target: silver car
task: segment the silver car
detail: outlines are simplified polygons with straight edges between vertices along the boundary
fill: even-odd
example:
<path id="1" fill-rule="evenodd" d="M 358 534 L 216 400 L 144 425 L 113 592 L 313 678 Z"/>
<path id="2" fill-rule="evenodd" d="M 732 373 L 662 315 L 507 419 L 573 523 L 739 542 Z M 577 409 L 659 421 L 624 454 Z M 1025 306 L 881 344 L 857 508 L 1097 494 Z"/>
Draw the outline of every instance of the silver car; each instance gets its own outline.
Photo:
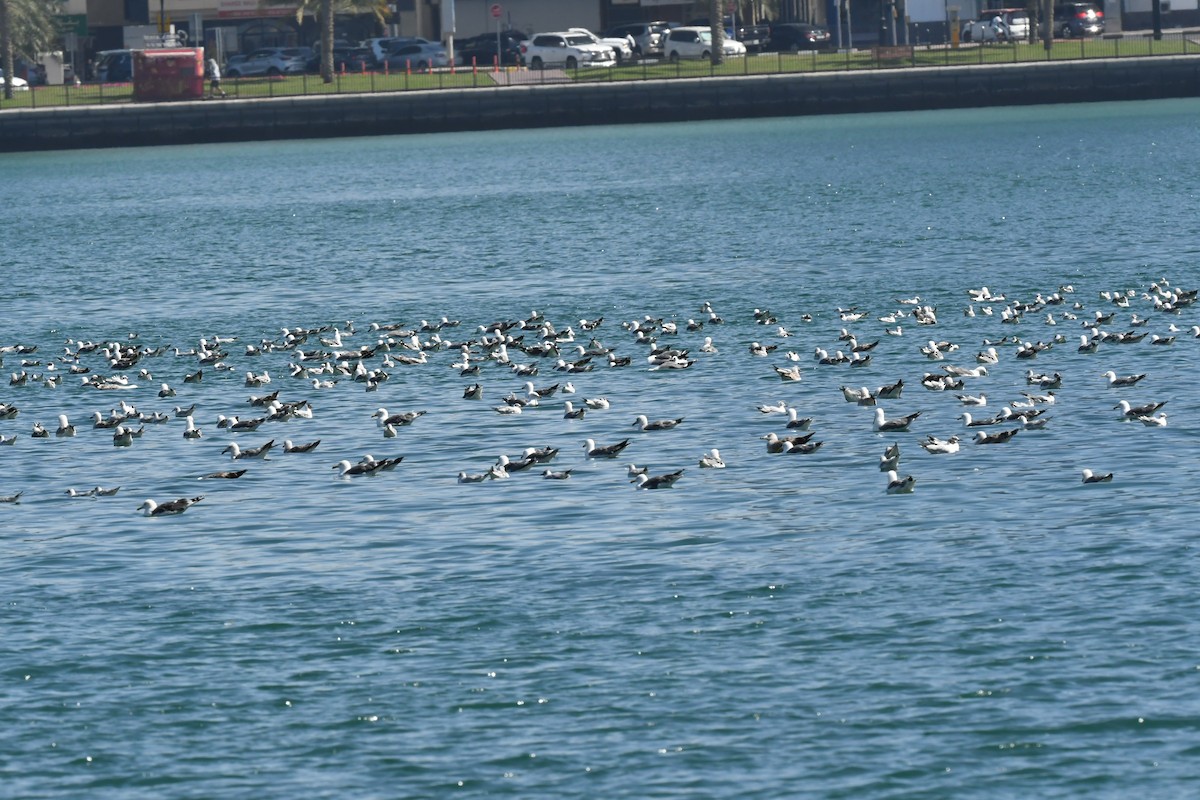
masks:
<path id="1" fill-rule="evenodd" d="M 289 48 L 277 47 L 269 47 L 255 50 L 243 60 L 235 61 L 231 59 L 226 70 L 226 75 L 231 78 L 264 75 L 272 77 L 287 74 L 301 74 L 305 72 L 307 63 L 312 56 L 312 49 L 304 47 Z"/>

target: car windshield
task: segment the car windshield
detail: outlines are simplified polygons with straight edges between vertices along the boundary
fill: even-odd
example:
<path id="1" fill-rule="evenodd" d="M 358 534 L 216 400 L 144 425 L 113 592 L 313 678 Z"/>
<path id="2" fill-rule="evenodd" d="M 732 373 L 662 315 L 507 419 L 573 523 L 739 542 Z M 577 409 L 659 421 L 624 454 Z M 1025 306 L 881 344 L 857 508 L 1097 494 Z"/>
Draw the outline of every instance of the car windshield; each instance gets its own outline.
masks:
<path id="1" fill-rule="evenodd" d="M 706 44 L 711 44 L 712 38 L 711 30 L 703 30 L 698 32 L 700 41 Z"/>
<path id="2" fill-rule="evenodd" d="M 577 34 L 567 37 L 567 44 L 574 46 L 593 44 L 594 42 L 590 35 Z"/>

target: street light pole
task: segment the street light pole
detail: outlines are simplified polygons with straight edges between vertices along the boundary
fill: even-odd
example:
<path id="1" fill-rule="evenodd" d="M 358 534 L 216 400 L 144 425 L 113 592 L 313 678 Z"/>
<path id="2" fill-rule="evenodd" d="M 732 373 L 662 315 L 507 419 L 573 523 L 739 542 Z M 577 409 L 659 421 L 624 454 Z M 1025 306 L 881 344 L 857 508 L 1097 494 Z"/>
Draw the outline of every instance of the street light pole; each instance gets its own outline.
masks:
<path id="1" fill-rule="evenodd" d="M 1152 14 L 1153 36 L 1154 40 L 1162 40 L 1161 0 L 1152 0 Z"/>

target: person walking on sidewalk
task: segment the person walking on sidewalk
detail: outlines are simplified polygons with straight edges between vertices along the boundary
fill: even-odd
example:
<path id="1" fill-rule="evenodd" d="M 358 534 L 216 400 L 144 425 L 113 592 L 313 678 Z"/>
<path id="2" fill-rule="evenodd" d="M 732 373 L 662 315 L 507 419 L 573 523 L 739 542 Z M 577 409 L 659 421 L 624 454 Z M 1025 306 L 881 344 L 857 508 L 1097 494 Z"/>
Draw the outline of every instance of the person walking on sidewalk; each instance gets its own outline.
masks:
<path id="1" fill-rule="evenodd" d="M 221 74 L 219 65 L 215 57 L 210 57 L 207 61 L 206 66 L 206 70 L 210 79 L 210 86 L 209 97 L 212 98 L 218 95 L 223 98 L 227 96 L 221 87 Z"/>

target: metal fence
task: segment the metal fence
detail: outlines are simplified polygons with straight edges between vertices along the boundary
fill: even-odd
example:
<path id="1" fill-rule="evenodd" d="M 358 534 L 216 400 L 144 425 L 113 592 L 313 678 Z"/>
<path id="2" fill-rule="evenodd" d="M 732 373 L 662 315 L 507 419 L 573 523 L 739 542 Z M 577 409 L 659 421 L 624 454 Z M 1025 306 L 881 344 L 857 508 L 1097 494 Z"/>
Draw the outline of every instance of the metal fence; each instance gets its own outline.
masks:
<path id="1" fill-rule="evenodd" d="M 614 67 L 539 70 L 478 64 L 431 70 L 337 70 L 332 83 L 324 83 L 318 75 L 304 75 L 225 79 L 222 84 L 229 100 L 275 97 L 483 88 L 560 83 L 640 81 L 681 78 L 718 77 L 1014 63 L 1186 55 L 1200 55 L 1200 30 L 1166 34 L 1160 39 L 1136 36 L 1087 39 L 1055 40 L 1048 50 L 1041 42 L 949 45 L 884 46 L 867 49 L 754 54 L 728 59 L 721 66 L 698 60 L 671 61 L 647 59 Z M 132 83 L 41 86 L 14 92 L 13 100 L 0 100 L 3 109 L 133 103 Z"/>

